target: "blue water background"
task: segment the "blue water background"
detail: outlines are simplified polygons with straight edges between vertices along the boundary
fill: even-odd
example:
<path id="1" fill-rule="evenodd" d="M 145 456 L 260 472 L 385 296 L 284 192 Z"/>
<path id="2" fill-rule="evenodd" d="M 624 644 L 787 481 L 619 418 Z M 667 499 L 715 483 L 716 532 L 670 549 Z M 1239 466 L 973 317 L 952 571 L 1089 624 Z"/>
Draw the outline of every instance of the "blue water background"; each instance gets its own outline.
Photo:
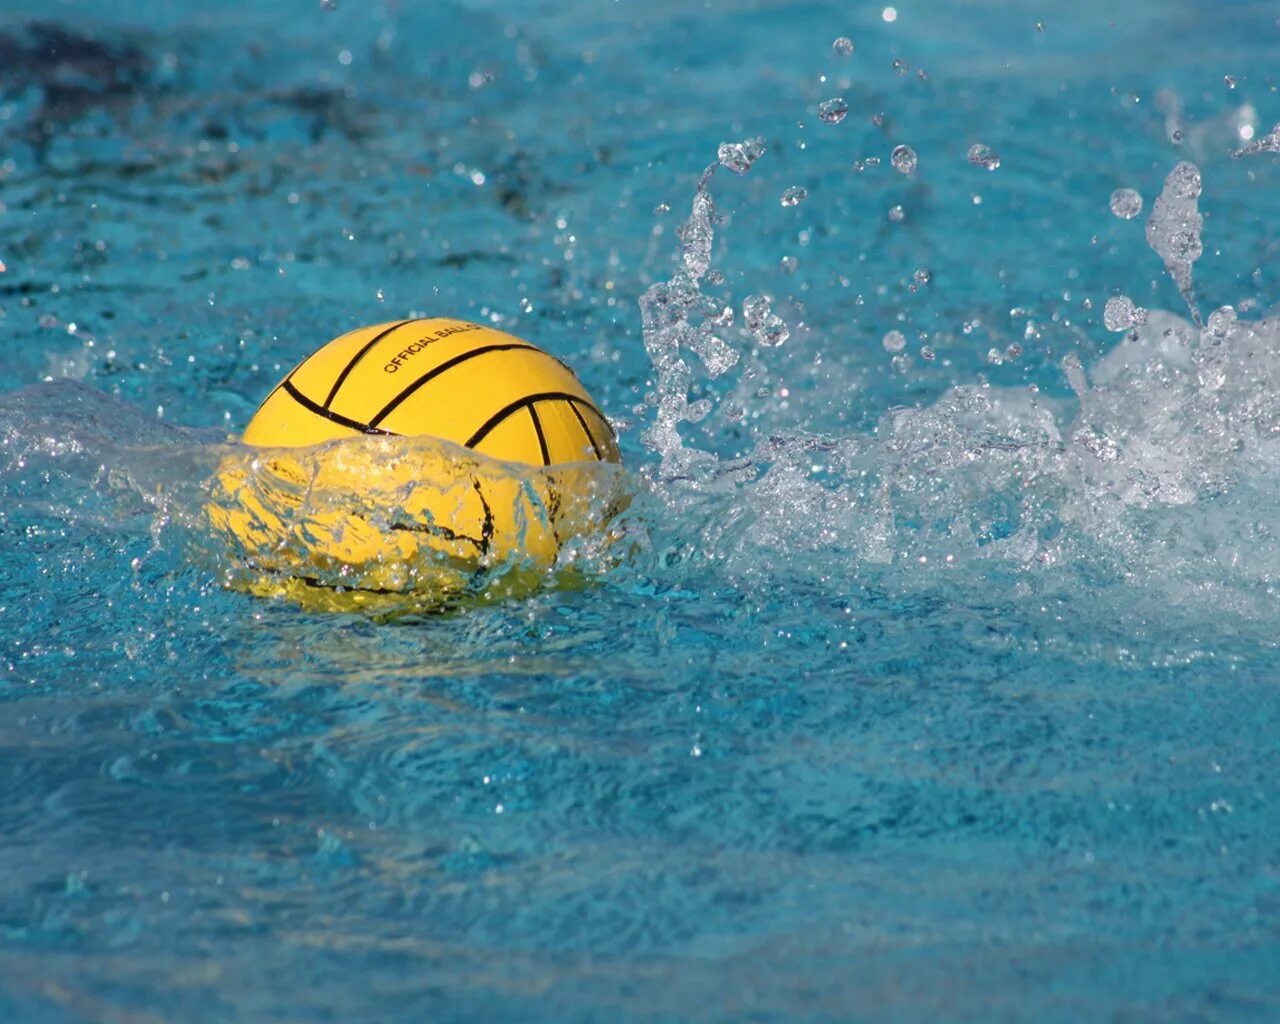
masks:
<path id="1" fill-rule="evenodd" d="M 1063 356 L 1092 367 L 1117 343 L 1101 313 L 1113 292 L 1186 315 L 1141 226 L 1172 164 L 1190 158 L 1203 169 L 1206 247 L 1195 274 L 1203 312 L 1227 302 L 1256 317 L 1274 303 L 1280 170 L 1267 158 L 1231 159 L 1246 104 L 1263 134 L 1280 116 L 1276 7 L 1256 2 L 899 3 L 890 22 L 882 5 L 808 2 L 521 2 L 175 4 L 0 1 L 0 499 L 0 1019 L 25 1022 L 294 1021 L 1276 1020 L 1280 1015 L 1280 620 L 1267 474 L 1210 492 L 1111 547 L 1044 572 L 976 555 L 1016 531 L 1020 503 L 1070 504 L 981 479 L 947 499 L 976 525 L 954 573 L 910 547 L 877 562 L 815 534 L 816 505 L 787 505 L 786 476 L 687 492 L 640 440 L 655 376 L 640 336 L 639 296 L 670 276 L 697 179 L 722 142 L 762 135 L 769 150 L 747 177 L 717 174 L 717 263 L 735 300 L 765 291 L 792 330 L 785 346 L 758 353 L 763 394 L 741 426 L 716 421 L 695 442 L 723 462 L 770 438 L 870 445 L 893 408 L 929 408 L 953 385 L 1038 391 L 1072 413 Z M 224 590 L 183 513 L 199 510 L 201 449 L 241 430 L 261 397 L 298 358 L 343 329 L 415 313 L 489 320 L 566 358 L 621 427 L 625 457 L 644 482 L 634 557 L 590 588 L 396 623 L 303 611 Z M 896 482 L 916 498 L 962 470 L 924 454 Z M 1147 198 L 1142 219 L 1114 218 L 1107 198 L 1123 185 Z M 909 335 L 910 369 L 894 369 L 880 339 L 892 328 Z M 859 476 L 812 474 L 837 497 L 859 494 Z M 836 95 L 850 102 L 844 123 L 823 125 L 816 105 Z M 899 530 L 923 529 L 924 499 L 898 506 Z M 911 177 L 888 167 L 899 142 L 920 155 Z M 993 172 L 964 159 L 978 141 L 1001 155 Z"/>

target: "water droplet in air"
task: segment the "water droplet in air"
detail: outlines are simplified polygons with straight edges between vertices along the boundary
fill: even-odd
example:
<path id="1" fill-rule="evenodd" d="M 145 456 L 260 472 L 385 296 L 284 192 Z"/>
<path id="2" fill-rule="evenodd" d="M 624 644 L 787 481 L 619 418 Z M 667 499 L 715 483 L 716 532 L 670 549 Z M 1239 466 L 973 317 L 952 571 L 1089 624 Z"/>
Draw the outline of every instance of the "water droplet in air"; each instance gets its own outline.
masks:
<path id="1" fill-rule="evenodd" d="M 900 352 L 906 347 L 906 336 L 900 331 L 895 329 L 887 332 L 883 337 L 882 342 L 884 349 L 888 352 L 895 353 Z"/>
<path id="2" fill-rule="evenodd" d="M 819 106 L 819 114 L 822 121 L 832 125 L 839 124 L 847 115 L 849 108 L 848 104 L 843 98 L 835 97 L 822 102 Z"/>
<path id="3" fill-rule="evenodd" d="M 904 208 L 900 205 L 895 205 L 889 209 L 887 216 L 889 220 L 896 223 L 904 220 L 905 216 Z"/>
<path id="4" fill-rule="evenodd" d="M 918 157 L 913 149 L 905 145 L 899 145 L 893 149 L 891 156 L 891 162 L 894 168 L 904 175 L 911 174 L 918 168 Z"/>
<path id="5" fill-rule="evenodd" d="M 832 49 L 838 56 L 847 57 L 851 55 L 854 51 L 854 43 L 850 38 L 842 36 L 835 39 L 832 44 Z"/>
<path id="6" fill-rule="evenodd" d="M 1074 352 L 1069 352 L 1063 357 L 1062 364 L 1069 385 L 1078 398 L 1083 399 L 1087 393 L 1088 387 L 1086 375 L 1078 355 Z"/>
<path id="7" fill-rule="evenodd" d="M 746 298 L 743 303 L 743 314 L 745 325 L 758 343 L 767 347 L 777 347 L 789 339 L 789 331 L 782 319 L 771 311 L 769 299 L 765 296 L 753 295 Z"/>
<path id="8" fill-rule="evenodd" d="M 976 143 L 969 148 L 967 155 L 968 162 L 973 165 L 991 171 L 997 169 L 1000 165 L 1000 157 L 988 146 L 981 143 Z"/>
<path id="9" fill-rule="evenodd" d="M 1146 226 L 1146 239 L 1153 250 L 1160 256 L 1197 322 L 1199 317 L 1193 302 L 1191 290 L 1191 267 L 1203 253 L 1201 238 L 1203 219 L 1196 202 L 1201 190 L 1201 176 L 1198 167 L 1185 161 L 1176 165 L 1167 177 L 1162 192 L 1156 199 Z"/>
<path id="10" fill-rule="evenodd" d="M 798 186 L 793 186 L 786 189 L 782 194 L 780 198 L 780 205 L 784 207 L 794 207 L 798 205 L 807 198 L 808 193 L 806 188 Z"/>
<path id="11" fill-rule="evenodd" d="M 1141 213 L 1143 206 L 1143 200 L 1141 196 L 1136 190 L 1129 188 L 1121 188 L 1114 191 L 1110 198 L 1110 210 L 1115 216 L 1127 220 L 1133 219 Z"/>
<path id="12" fill-rule="evenodd" d="M 718 161 L 723 166 L 738 174 L 745 174 L 766 150 L 762 136 L 735 143 L 722 143 L 718 149 Z"/>
<path id="13" fill-rule="evenodd" d="M 1131 299 L 1126 296 L 1116 296 L 1109 298 L 1104 309 L 1104 324 L 1107 329 L 1114 332 L 1126 331 L 1133 327 L 1145 324 L 1147 320 L 1147 312 L 1144 308 L 1135 306 Z"/>

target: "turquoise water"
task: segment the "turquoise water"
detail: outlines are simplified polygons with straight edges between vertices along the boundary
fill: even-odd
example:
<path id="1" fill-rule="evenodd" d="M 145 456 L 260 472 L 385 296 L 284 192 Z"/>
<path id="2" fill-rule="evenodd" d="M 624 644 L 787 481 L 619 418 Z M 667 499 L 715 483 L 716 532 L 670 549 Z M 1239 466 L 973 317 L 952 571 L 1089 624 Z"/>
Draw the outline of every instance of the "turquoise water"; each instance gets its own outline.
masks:
<path id="1" fill-rule="evenodd" d="M 1280 172 L 1270 151 L 1233 158 L 1280 122 L 1274 5 L 1154 0 L 1042 10 L 1023 3 L 622 2 L 161 4 L 0 1 L 0 552 L 0 1019 L 25 1022 L 294 1021 L 1275 1020 L 1280 1014 L 1279 656 L 1280 326 L 1266 318 L 1274 302 Z M 570 362 L 618 427 L 635 492 L 621 564 L 588 560 L 590 587 L 397 621 L 311 613 L 223 588 L 226 563 L 202 520 L 209 473 L 274 382 L 314 346 L 353 326 L 416 314 L 471 317 L 528 338 Z M 1110 212 L 1120 188 L 1142 195 L 1139 217 Z M 840 98 L 848 115 L 827 124 L 819 104 Z"/>

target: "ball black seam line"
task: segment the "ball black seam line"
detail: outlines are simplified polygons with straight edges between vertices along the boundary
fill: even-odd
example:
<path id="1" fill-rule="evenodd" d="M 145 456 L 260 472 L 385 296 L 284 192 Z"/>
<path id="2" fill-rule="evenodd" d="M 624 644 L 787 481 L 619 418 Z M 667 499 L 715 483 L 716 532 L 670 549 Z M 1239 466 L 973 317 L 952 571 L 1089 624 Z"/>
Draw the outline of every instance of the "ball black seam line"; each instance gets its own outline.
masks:
<path id="1" fill-rule="evenodd" d="M 487 555 L 495 530 L 495 524 L 492 510 L 484 495 L 483 491 L 478 480 L 475 480 L 474 486 L 484 511 L 484 520 L 482 524 L 481 535 L 482 542 L 480 550 L 482 556 Z"/>
<path id="2" fill-rule="evenodd" d="M 456 532 L 438 524 L 413 524 L 395 523 L 390 526 L 390 530 L 404 531 L 424 534 L 449 541 L 463 541 L 473 546 L 482 554 L 485 548 L 485 543 L 483 539 Z"/>
<path id="3" fill-rule="evenodd" d="M 583 402 L 583 404 L 595 414 L 605 426 L 609 434 L 609 436 L 616 446 L 617 442 L 617 434 L 609 420 L 600 409 L 588 402 Z"/>
<path id="4" fill-rule="evenodd" d="M 406 387 L 370 420 L 370 424 L 375 426 L 381 422 L 412 394 L 436 377 L 450 369 L 471 359 L 490 352 L 524 349 L 534 351 L 540 351 L 531 345 L 520 343 L 506 343 L 485 346 L 463 353 L 428 371 Z"/>
<path id="5" fill-rule="evenodd" d="M 525 396 L 508 404 L 490 417 L 472 436 L 463 446 L 472 448 L 481 441 L 508 416 L 516 412 L 521 408 L 539 401 L 560 399 L 571 402 L 578 401 L 598 415 L 601 415 L 595 407 L 578 396 L 563 392 L 544 392 Z"/>
<path id="6" fill-rule="evenodd" d="M 592 449 L 598 461 L 604 461 L 601 451 L 585 419 L 572 401 L 569 401 L 569 405 L 588 439 Z"/>
<path id="7" fill-rule="evenodd" d="M 380 332 L 374 337 L 363 345 L 338 376 L 334 382 L 328 395 L 323 404 L 324 409 L 329 409 L 343 383 L 354 368 L 373 347 L 394 332 L 409 324 L 421 321 L 425 318 L 413 318 L 399 322 Z"/>
<path id="8" fill-rule="evenodd" d="M 399 436 L 394 432 L 378 428 L 369 424 L 358 421 L 329 410 L 307 397 L 290 381 L 286 380 L 282 385 L 283 389 L 300 404 L 309 411 L 326 419 L 365 434 L 391 436 Z"/>
<path id="9" fill-rule="evenodd" d="M 539 444 L 544 466 L 551 466 L 551 459 L 547 443 L 542 424 L 535 408 L 534 404 L 529 404 L 528 409 Z"/>

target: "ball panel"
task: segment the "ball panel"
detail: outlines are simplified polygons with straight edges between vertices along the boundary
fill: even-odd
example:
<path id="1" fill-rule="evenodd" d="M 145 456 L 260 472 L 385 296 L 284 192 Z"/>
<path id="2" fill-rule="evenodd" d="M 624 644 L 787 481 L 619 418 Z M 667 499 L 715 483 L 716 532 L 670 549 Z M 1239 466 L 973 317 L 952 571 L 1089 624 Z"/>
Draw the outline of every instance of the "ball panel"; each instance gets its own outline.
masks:
<path id="1" fill-rule="evenodd" d="M 316 351 L 291 372 L 286 379 L 291 381 L 299 390 L 320 405 L 324 405 L 335 383 L 364 348 L 375 339 L 404 325 L 408 321 L 401 320 L 387 322 L 355 329 L 332 340 Z"/>
<path id="2" fill-rule="evenodd" d="M 308 409 L 297 401 L 282 384 L 264 401 L 244 432 L 242 442 L 249 445 L 291 447 L 313 445 L 359 433 L 350 427 L 325 418 Z"/>
<path id="3" fill-rule="evenodd" d="M 410 322 L 383 337 L 356 361 L 335 395 L 333 406 L 350 414 L 353 407 L 364 420 L 372 417 L 417 380 L 438 371 L 452 360 L 478 350 L 494 346 L 516 346 L 533 349 L 528 343 L 511 335 L 469 322 L 447 318 L 429 318 Z"/>
<path id="4" fill-rule="evenodd" d="M 621 462 L 621 456 L 617 444 L 616 436 L 611 425 L 608 421 L 592 403 L 575 401 L 570 403 L 574 412 L 581 419 L 583 428 L 601 461 Z"/>
<path id="5" fill-rule="evenodd" d="M 330 342 L 296 367 L 262 405 L 244 432 L 244 443 L 265 446 L 309 445 L 365 433 L 437 436 L 504 460 L 539 465 L 593 460 L 620 461 L 613 431 L 571 370 L 553 357 L 511 335 L 461 320 L 434 318 L 387 322 L 351 331 Z"/>
<path id="6" fill-rule="evenodd" d="M 533 348 L 490 351 L 454 366 L 408 396 L 377 424 L 380 428 L 403 434 L 429 434 L 463 444 L 469 444 L 501 410 L 515 405 L 535 394 L 565 394 L 589 400 L 575 377 L 551 357 Z M 354 417 L 365 410 L 352 402 L 344 404 L 344 398 L 354 390 L 349 385 L 334 405 L 334 409 Z"/>
<path id="7" fill-rule="evenodd" d="M 598 460 L 601 456 L 580 415 L 575 412 L 572 401 L 560 399 L 537 402 L 534 407 L 541 423 L 549 454 L 546 464 L 551 464 Z"/>
<path id="8" fill-rule="evenodd" d="M 479 442 L 473 446 L 473 450 L 493 458 L 533 465 L 543 465 L 544 461 L 538 435 L 531 417 L 527 409 L 518 409 L 504 418 Z"/>

